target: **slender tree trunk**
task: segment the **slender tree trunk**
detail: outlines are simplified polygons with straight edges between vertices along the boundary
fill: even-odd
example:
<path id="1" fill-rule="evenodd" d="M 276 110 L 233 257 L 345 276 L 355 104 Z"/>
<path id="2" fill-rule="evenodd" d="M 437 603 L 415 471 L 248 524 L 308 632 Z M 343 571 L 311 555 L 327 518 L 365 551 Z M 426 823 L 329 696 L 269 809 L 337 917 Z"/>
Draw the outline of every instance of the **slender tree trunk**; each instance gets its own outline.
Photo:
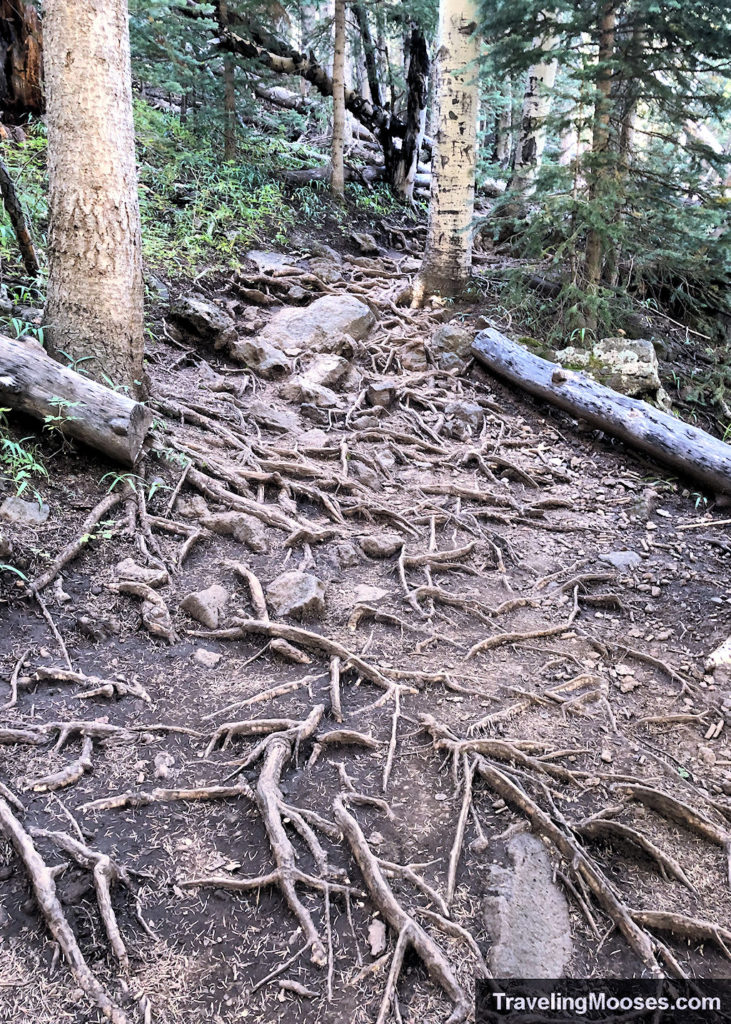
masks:
<path id="1" fill-rule="evenodd" d="M 598 201 L 604 191 L 608 169 L 606 165 L 609 139 L 611 83 L 612 79 L 611 62 L 614 52 L 617 0 L 601 0 L 600 9 L 598 62 L 592 145 L 592 163 L 589 196 L 590 201 Z M 587 234 L 585 261 L 585 278 L 589 294 L 597 294 L 601 277 L 603 254 L 602 232 L 592 227 Z"/>
<path id="2" fill-rule="evenodd" d="M 0 191 L 4 205 L 14 230 L 26 272 L 34 279 L 39 273 L 39 265 L 30 230 L 30 226 L 17 193 L 14 182 L 4 162 L 0 158 Z"/>
<path id="3" fill-rule="evenodd" d="M 425 131 L 430 62 L 425 36 L 420 28 L 414 26 L 411 33 L 409 48 L 410 57 L 407 78 L 407 95 L 406 132 L 394 171 L 393 181 L 394 191 L 409 202 L 413 197 L 414 182 L 417 171 L 420 150 Z"/>
<path id="4" fill-rule="evenodd" d="M 557 62 L 547 58 L 556 45 L 555 38 L 548 38 L 543 40 L 541 45 L 546 57 L 535 64 L 529 69 L 523 103 L 519 137 L 516 146 L 514 165 L 510 186 L 512 190 L 526 196 L 532 193 L 540 169 L 547 136 L 546 120 L 550 112 L 557 67 Z"/>
<path id="5" fill-rule="evenodd" d="M 354 12 L 360 31 L 371 99 L 376 106 L 383 106 L 377 63 L 376 52 L 366 9 L 363 1 L 359 0 L 354 6 Z"/>
<path id="6" fill-rule="evenodd" d="M 229 51 L 225 51 L 223 57 L 224 107 L 224 161 L 234 161 L 237 157 L 236 134 L 236 102 L 235 79 L 235 64 Z M 228 4 L 227 0 L 218 0 L 218 20 L 221 30 L 225 31 L 228 27 L 229 23 Z"/>
<path id="7" fill-rule="evenodd" d="M 344 155 L 345 111 L 345 0 L 335 0 L 335 35 L 333 69 L 333 120 L 331 170 L 331 186 L 333 194 L 337 197 L 344 197 Z"/>
<path id="8" fill-rule="evenodd" d="M 44 65 L 47 101 L 48 167 L 50 184 L 49 275 L 45 320 L 51 354 L 68 357 L 93 378 L 140 391 L 143 380 L 143 290 L 140 225 L 135 158 L 127 2 L 123 0 L 85 0 L 75 5 L 65 0 L 46 0 L 44 22 Z"/>
<path id="9" fill-rule="evenodd" d="M 495 133 L 495 150 L 494 154 L 495 162 L 504 168 L 509 165 L 512 149 L 512 90 L 511 83 L 508 78 L 503 85 L 502 91 L 503 97 L 503 105 L 496 120 Z"/>
<path id="10" fill-rule="evenodd" d="M 479 39 L 476 33 L 477 10 L 473 0 L 441 0 L 435 71 L 438 123 L 432 162 L 431 192 L 425 254 L 421 269 L 414 284 L 413 303 L 418 306 L 431 295 L 455 296 L 463 291 L 470 277 L 472 253 L 472 224 L 474 204 L 476 148 L 476 126 L 479 103 L 479 87 L 476 63 L 479 53 Z"/>

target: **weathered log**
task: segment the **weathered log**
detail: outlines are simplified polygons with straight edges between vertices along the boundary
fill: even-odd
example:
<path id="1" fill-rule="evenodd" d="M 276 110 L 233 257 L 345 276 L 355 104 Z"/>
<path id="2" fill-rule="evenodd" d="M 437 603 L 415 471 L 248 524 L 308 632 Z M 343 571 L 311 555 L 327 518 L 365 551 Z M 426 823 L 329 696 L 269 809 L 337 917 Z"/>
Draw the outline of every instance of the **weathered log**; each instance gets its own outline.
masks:
<path id="1" fill-rule="evenodd" d="M 153 418 L 151 410 L 120 392 L 113 390 L 55 362 L 35 343 L 25 343 L 0 335 L 0 404 L 23 412 L 52 425 L 66 435 L 85 443 L 129 467 L 135 463 Z"/>
<path id="2" fill-rule="evenodd" d="M 477 335 L 471 348 L 475 358 L 491 371 L 550 403 L 590 423 L 596 427 L 696 481 L 713 493 L 731 493 L 731 446 L 701 430 L 658 410 L 645 402 L 624 396 L 581 373 L 566 370 L 557 364 L 538 357 L 494 329 L 487 329 Z"/>

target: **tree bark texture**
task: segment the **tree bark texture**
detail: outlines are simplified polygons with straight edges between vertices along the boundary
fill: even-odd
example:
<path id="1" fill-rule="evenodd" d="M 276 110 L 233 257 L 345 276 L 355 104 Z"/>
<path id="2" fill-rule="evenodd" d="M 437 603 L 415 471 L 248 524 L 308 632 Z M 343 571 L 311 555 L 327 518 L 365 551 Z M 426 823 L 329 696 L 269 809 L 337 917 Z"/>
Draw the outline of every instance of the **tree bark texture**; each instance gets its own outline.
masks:
<path id="1" fill-rule="evenodd" d="M 556 40 L 552 38 L 542 40 L 541 47 L 546 56 L 529 69 L 523 103 L 519 134 L 516 146 L 513 172 L 510 184 L 511 189 L 527 196 L 533 191 L 536 179 L 540 169 L 547 136 L 546 120 L 550 112 L 553 88 L 555 83 L 557 62 L 549 57 L 556 44 Z"/>
<path id="2" fill-rule="evenodd" d="M 84 371 L 92 377 L 139 392 L 143 379 L 143 290 L 140 219 L 136 177 L 127 0 L 87 0 L 83 3 L 71 3 L 67 0 L 46 0 L 44 12 L 44 67 L 46 87 L 50 197 L 49 244 L 49 278 L 45 318 L 50 354 L 66 354 L 75 362 L 83 360 Z"/>
<path id="3" fill-rule="evenodd" d="M 598 59 L 592 145 L 592 160 L 589 195 L 590 202 L 600 198 L 607 173 L 606 158 L 608 148 L 611 106 L 610 100 L 612 80 L 611 60 L 614 52 L 616 17 L 616 0 L 602 0 L 600 8 Z M 603 241 L 601 232 L 591 227 L 587 235 L 585 258 L 585 275 L 587 287 L 590 293 L 597 293 L 601 277 L 603 254 Z"/>
<path id="4" fill-rule="evenodd" d="M 410 35 L 408 72 L 406 77 L 407 89 L 406 130 L 394 169 L 393 182 L 395 191 L 406 200 L 412 200 L 422 141 L 425 132 L 428 97 L 430 64 L 427 44 L 423 31 L 415 25 Z"/>
<path id="5" fill-rule="evenodd" d="M 471 267 L 476 154 L 476 131 L 479 96 L 477 60 L 479 56 L 479 39 L 476 32 L 477 10 L 472 0 L 441 0 L 435 73 L 438 124 L 432 161 L 432 178 L 425 255 L 414 288 L 414 304 L 418 305 L 431 295 L 455 296 L 463 290 L 469 279 Z"/>
<path id="6" fill-rule="evenodd" d="M 30 230 L 30 226 L 16 191 L 15 184 L 5 164 L 0 159 L 0 190 L 3 202 L 14 230 L 26 271 L 32 278 L 36 277 L 39 271 L 39 265 Z"/>
<path id="7" fill-rule="evenodd" d="M 24 121 L 29 114 L 40 115 L 44 110 L 42 56 L 43 43 L 41 22 L 35 7 L 20 0 L 0 0 L 0 114 L 3 120 L 13 122 Z"/>
<path id="8" fill-rule="evenodd" d="M 224 50 L 223 59 L 224 108 L 224 161 L 234 161 L 237 155 L 236 138 L 236 102 L 235 79 L 235 65 L 230 52 Z M 219 0 L 217 14 L 220 31 L 225 31 L 229 23 L 228 5 L 227 0 Z"/>
<path id="9" fill-rule="evenodd" d="M 344 197 L 344 154 L 346 109 L 345 104 L 345 58 L 346 36 L 345 0 L 334 0 L 334 49 L 332 82 L 333 92 L 333 122 L 331 160 L 331 188 L 334 195 L 339 198 Z"/>
<path id="10" fill-rule="evenodd" d="M 113 390 L 61 365 L 47 356 L 37 343 L 26 344 L 0 335 L 0 404 L 21 411 L 42 421 L 51 416 L 53 425 L 65 435 L 81 441 L 127 466 L 132 466 L 138 457 L 146 434 L 152 422 L 153 414 L 146 406 L 132 400 L 120 391 Z"/>
<path id="11" fill-rule="evenodd" d="M 474 357 L 492 372 L 508 380 L 541 399 L 587 421 L 601 430 L 626 442 L 630 448 L 638 450 L 699 483 L 714 493 L 731 494 L 731 446 L 701 430 L 657 409 L 645 402 L 622 395 L 583 374 L 565 370 L 557 364 L 540 358 L 494 329 L 489 329 L 478 333 L 472 346 Z"/>
<path id="12" fill-rule="evenodd" d="M 511 83 L 508 78 L 502 86 L 503 104 L 496 119 L 495 130 L 495 137 L 494 160 L 502 167 L 507 167 L 510 161 L 512 150 L 512 88 Z"/>

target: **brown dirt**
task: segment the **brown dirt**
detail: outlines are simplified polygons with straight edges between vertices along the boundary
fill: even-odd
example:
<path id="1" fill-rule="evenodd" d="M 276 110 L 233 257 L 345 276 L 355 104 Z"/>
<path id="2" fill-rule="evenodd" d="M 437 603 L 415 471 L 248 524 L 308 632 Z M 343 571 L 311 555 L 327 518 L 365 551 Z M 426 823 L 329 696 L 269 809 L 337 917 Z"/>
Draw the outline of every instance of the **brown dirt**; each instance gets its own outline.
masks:
<path id="1" fill-rule="evenodd" d="M 265 647 L 266 637 L 197 639 L 179 604 L 187 592 L 221 582 L 232 594 L 225 625 L 252 614 L 247 591 L 226 560 L 245 561 L 265 586 L 282 571 L 305 564 L 327 584 L 327 614 L 309 627 L 339 642 L 378 668 L 444 676 L 402 696 L 393 772 L 385 795 L 382 780 L 395 705 L 373 706 L 383 692 L 343 667 L 343 727 L 370 733 L 383 743 L 377 751 L 331 748 L 308 768 L 312 744 L 305 743 L 281 783 L 287 802 L 332 820 L 341 761 L 359 792 L 388 799 L 394 819 L 375 807 L 352 807 L 373 849 L 387 861 L 417 865 L 425 880 L 443 895 L 461 797 L 448 756 L 436 751 L 418 716 L 429 713 L 460 737 L 491 736 L 531 745 L 529 753 L 587 775 L 567 782 L 501 761 L 501 766 L 556 820 L 576 821 L 615 803 L 614 776 L 629 776 L 674 795 L 729 829 L 715 803 L 729 805 L 729 725 L 714 739 L 704 739 L 727 693 L 702 673 L 704 657 L 731 633 L 731 593 L 728 580 L 729 528 L 714 525 L 724 514 L 696 508 L 689 490 L 624 448 L 509 389 L 474 367 L 461 377 L 414 369 L 396 376 L 405 341 L 424 342 L 441 320 L 460 312 L 469 324 L 473 309 L 408 314 L 387 304 L 399 281 L 361 279 L 382 320 L 356 361 L 366 379 L 381 379 L 385 363 L 403 398 L 375 422 L 337 416 L 321 427 L 300 417 L 298 430 L 281 434 L 253 427 L 246 413 L 254 396 L 284 409 L 277 384 L 255 380 L 208 352 L 203 356 L 235 387 L 229 398 L 211 390 L 198 354 L 156 343 L 150 365 L 153 393 L 209 410 L 213 429 L 161 421 L 146 470 L 146 490 L 157 476 L 165 484 L 148 500 L 149 513 L 162 517 L 181 470 L 171 444 L 200 444 L 211 476 L 255 470 L 266 460 L 308 463 L 301 476 L 288 470 L 250 495 L 269 506 L 334 535 L 323 543 L 285 547 L 286 531 L 268 528 L 269 554 L 252 554 L 231 538 L 207 534 L 175 571 L 181 536 L 153 529 L 173 582 L 161 590 L 177 635 L 171 644 L 151 636 L 140 625 L 140 601 L 111 591 L 117 563 L 128 555 L 141 561 L 139 537 L 127 534 L 124 508 L 63 573 L 64 604 L 47 588 L 46 601 L 77 671 L 140 682 L 152 698 L 79 699 L 69 684 L 21 687 L 17 707 L 0 713 L 0 727 L 29 728 L 80 718 L 140 729 L 94 743 L 93 772 L 55 795 L 25 791 L 25 783 L 78 757 L 79 737 L 54 754 L 48 744 L 0 746 L 0 777 L 26 804 L 25 825 L 73 832 L 75 818 L 88 844 L 136 872 L 141 908 L 157 938 L 141 930 L 129 893 L 117 888 L 113 903 L 131 958 L 130 996 L 122 993 L 87 874 L 71 865 L 57 880 L 60 897 L 89 964 L 137 1021 L 135 1002 L 144 993 L 160 1022 L 366 1022 L 377 1018 L 389 961 L 372 970 L 366 935 L 375 910 L 369 898 L 353 896 L 351 930 L 344 900 L 332 895 L 333 997 L 327 998 L 326 973 L 304 953 L 283 975 L 318 993 L 310 1000 L 270 985 L 250 990 L 303 944 L 296 922 L 278 890 L 183 889 L 180 883 L 198 875 L 256 876 L 273 870 L 271 850 L 258 812 L 245 799 L 156 804 L 140 809 L 81 812 L 81 804 L 124 791 L 220 784 L 256 741 L 245 739 L 203 756 L 211 731 L 226 718 L 305 718 L 315 703 L 330 701 L 328 659 L 315 654 L 307 666 L 286 664 Z M 80 996 L 63 961 L 57 961 L 18 860 L 0 840 L 0 1021 L 89 1024 L 99 1016 Z M 725 924 L 731 916 L 731 901 L 722 849 L 634 802 L 620 816 L 678 859 L 697 891 L 665 878 L 644 855 L 599 844 L 585 847 L 632 910 L 669 910 Z M 477 776 L 451 915 L 490 953 L 482 912 L 490 863 L 504 862 L 504 835 L 528 825 L 521 812 L 504 804 Z M 28 577 L 43 570 L 107 488 L 109 467 L 89 452 L 66 450 L 52 460 L 51 517 L 36 533 L 15 538 Z M 359 537 L 401 532 L 409 553 L 456 549 L 474 541 L 474 550 L 444 571 L 406 568 L 409 590 L 432 583 L 489 611 L 517 597 L 531 602 L 487 619 L 422 597 L 420 617 L 401 589 L 396 558 L 369 559 L 358 548 Z M 3 677 L 27 649 L 27 670 L 63 663 L 47 625 L 22 584 L 9 582 L 0 609 Z M 644 968 L 600 908 L 591 903 L 599 940 L 570 896 L 574 943 L 571 976 L 639 976 Z M 398 988 L 404 1019 L 438 1024 L 447 1018 L 450 1004 L 411 953 Z M 436 930 L 417 910 L 435 905 L 410 883 L 396 878 L 393 891 L 439 943 L 465 987 L 473 985 L 475 962 L 467 945 Z M 689 975 L 729 977 L 731 969 L 717 950 L 663 936 Z M 442 406 L 455 398 L 484 404 L 484 428 L 461 442 L 444 436 Z M 607 699 L 568 706 L 530 699 L 583 674 L 591 680 L 569 696 L 597 689 Z M 578 612 L 565 633 L 504 644 L 465 661 L 471 645 L 502 632 L 524 633 L 567 624 L 574 608 Z M 377 606 L 403 622 L 349 621 L 362 583 L 387 591 Z M 612 572 L 599 556 L 627 548 L 642 556 L 637 568 L 562 589 L 581 574 Z M 222 709 L 277 684 L 307 677 L 308 686 L 224 716 Z M 360 891 L 363 881 L 344 843 L 321 835 L 330 860 Z M 340 465 L 343 444 L 351 482 L 359 455 L 377 479 L 350 490 Z M 321 935 L 327 934 L 322 895 L 297 888 Z M 428 492 L 436 483 L 501 496 L 508 504 Z M 185 484 L 172 518 L 195 525 L 192 488 Z M 290 489 L 299 480 L 332 498 L 331 512 Z M 190 660 L 199 645 L 223 655 L 213 670 Z M 187 727 L 206 734 L 200 738 L 139 728 L 157 723 Z M 300 869 L 319 873 L 310 852 L 293 831 Z M 223 424 L 244 441 L 239 453 L 227 448 L 216 431 Z M 167 779 L 156 778 L 155 758 L 166 752 L 172 760 Z M 498 481 L 463 459 L 477 449 Z M 682 714 L 701 718 L 652 724 L 644 717 Z M 46 862 L 59 863 L 59 853 L 39 840 Z M 357 282 L 357 271 L 346 263 L 343 290 Z M 638 659 L 629 649 L 662 661 L 671 672 Z M 474 731 L 475 723 L 492 714 L 503 717 Z M 243 772 L 255 786 L 260 763 Z M 320 732 L 337 726 L 327 711 Z M 480 847 L 476 819 L 488 842 Z"/>

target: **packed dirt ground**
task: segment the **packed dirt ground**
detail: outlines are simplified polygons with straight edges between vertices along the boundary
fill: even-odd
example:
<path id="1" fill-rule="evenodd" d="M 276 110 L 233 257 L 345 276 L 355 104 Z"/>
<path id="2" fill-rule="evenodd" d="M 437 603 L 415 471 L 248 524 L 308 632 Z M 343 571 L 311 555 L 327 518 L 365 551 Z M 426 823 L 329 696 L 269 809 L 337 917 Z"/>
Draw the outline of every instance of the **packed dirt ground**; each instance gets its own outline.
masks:
<path id="1" fill-rule="evenodd" d="M 560 946 L 568 976 L 730 976 L 731 685 L 703 668 L 708 657 L 731 633 L 729 514 L 629 451 L 491 378 L 471 362 L 457 331 L 434 338 L 447 321 L 472 337 L 481 325 L 479 306 L 412 311 L 398 303 L 415 261 L 394 252 L 379 258 L 306 253 L 253 262 L 247 280 L 205 287 L 234 320 L 237 336 L 215 351 L 167 317 L 149 354 L 151 402 L 158 416 L 143 469 L 125 477 L 88 451 L 63 447 L 43 494 L 51 513 L 41 525 L 3 526 L 27 580 L 4 576 L 0 761 L 5 797 L 48 866 L 66 865 L 55 877 L 58 905 L 103 993 L 130 1021 L 301 1022 L 470 1020 L 474 979 L 504 969 L 516 929 L 530 928 L 533 950 Z M 86 1024 L 103 1018 L 74 980 L 10 844 L 0 844 L 0 1021 Z M 366 304 L 365 321 L 321 338 L 320 352 L 292 350 L 290 365 L 253 375 L 225 353 L 260 336 L 271 311 L 251 290 L 279 299 L 278 279 L 299 311 L 314 297 L 348 295 Z M 537 890 L 569 900 L 567 924 L 557 936 L 506 897 L 500 881 L 521 868 L 515 838 L 530 830 L 544 842 L 553 870 Z M 331 376 L 301 382 L 313 360 Z"/>

